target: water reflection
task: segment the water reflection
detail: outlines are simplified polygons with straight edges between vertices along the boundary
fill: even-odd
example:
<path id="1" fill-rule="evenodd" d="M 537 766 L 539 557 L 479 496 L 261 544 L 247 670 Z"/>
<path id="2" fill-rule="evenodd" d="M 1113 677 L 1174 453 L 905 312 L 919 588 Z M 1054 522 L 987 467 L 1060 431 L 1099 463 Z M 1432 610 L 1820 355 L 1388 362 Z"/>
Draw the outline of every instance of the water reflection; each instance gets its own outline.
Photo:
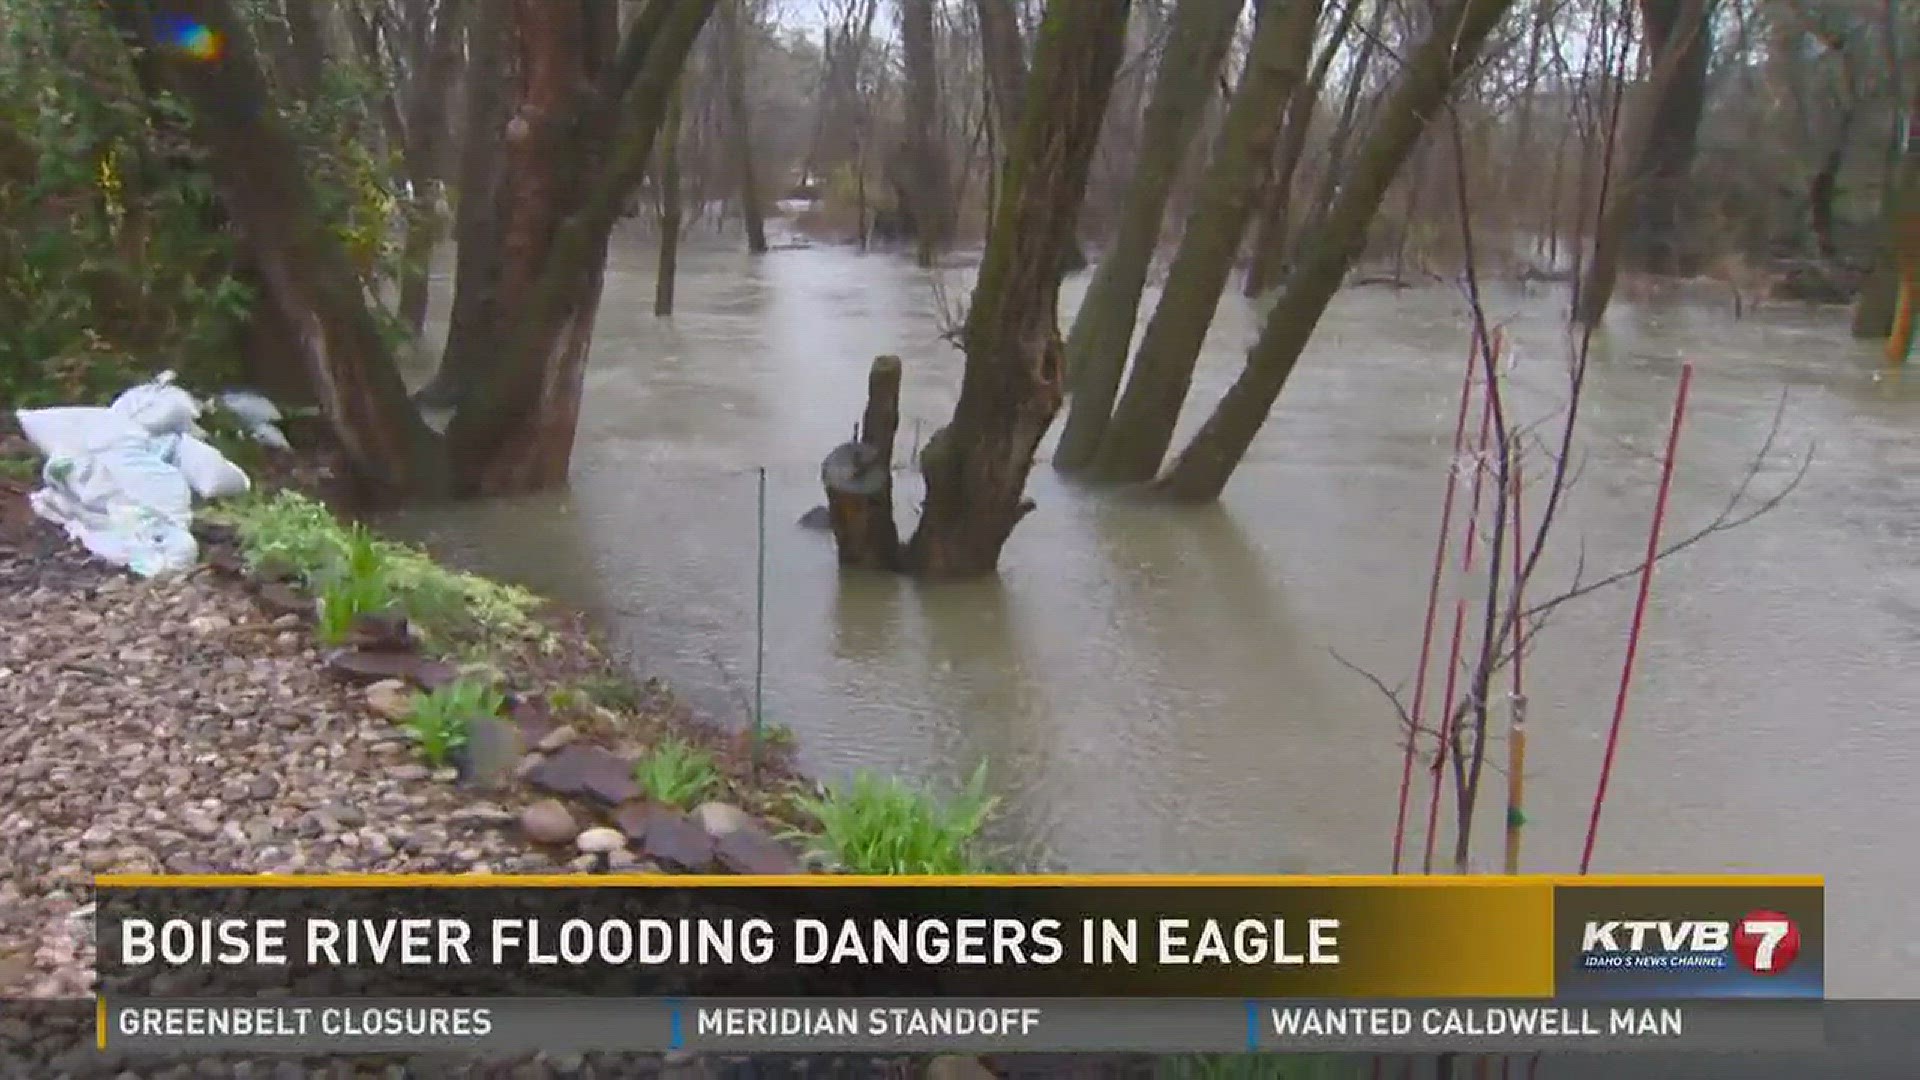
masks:
<path id="1" fill-rule="evenodd" d="M 792 523 L 819 500 L 818 460 L 858 419 L 873 354 L 904 357 L 902 446 L 949 414 L 960 378 L 936 281 L 957 297 L 966 272 L 932 276 L 889 256 L 825 247 L 748 256 L 698 239 L 687 245 L 675 318 L 652 318 L 651 248 L 622 241 L 595 344 L 571 493 L 551 500 L 412 513 L 405 524 L 488 569 L 614 616 L 641 675 L 665 675 L 698 703 L 737 718 L 756 663 L 756 563 L 765 536 L 767 716 L 796 730 L 807 767 L 834 777 L 865 767 L 951 786 L 988 758 L 1013 837 L 1044 844 L 1052 861 L 1081 870 L 1384 869 L 1400 765 L 1393 711 L 1329 649 L 1397 684 L 1413 672 L 1467 333 L 1459 296 L 1447 290 L 1351 290 L 1339 296 L 1220 506 L 1196 512 L 1137 505 L 1080 489 L 1041 466 L 1029 486 L 1040 507 L 1016 530 L 997 582 L 938 587 L 839 571 L 828 539 Z M 1833 878 L 1835 993 L 1910 991 L 1919 942 L 1896 898 L 1920 892 L 1920 867 L 1898 840 L 1920 829 L 1920 747 L 1910 717 L 1920 681 L 1912 656 L 1920 580 L 1911 542 L 1920 523 L 1919 394 L 1911 378 L 1874 380 L 1878 350 L 1849 340 L 1842 317 L 1772 308 L 1735 323 L 1717 308 L 1627 307 L 1602 338 L 1585 404 L 1584 475 L 1538 588 L 1560 587 L 1583 555 L 1590 573 L 1633 565 L 1644 538 L 1680 360 L 1698 366 L 1668 529 L 1678 536 L 1712 518 L 1749 467 L 1785 386 L 1793 391 L 1779 450 L 1821 445 L 1807 483 L 1776 513 L 1661 565 L 1598 860 L 1604 870 L 1827 871 Z M 1528 663 L 1532 725 L 1528 870 L 1567 870 L 1577 858 L 1633 594 L 1624 588 L 1569 605 Z M 1498 295 L 1492 305 L 1515 344 L 1521 411 L 1543 416 L 1565 400 L 1564 295 Z M 1229 295 L 1207 344 L 1180 431 L 1191 431 L 1238 372 L 1260 312 Z M 1448 580 L 1441 638 L 1455 597 L 1476 595 L 1473 582 Z M 767 468 L 767 525 L 758 522 L 755 469 Z M 1062 291 L 1066 318 L 1084 285 L 1080 274 Z M 898 496 L 907 527 L 917 488 Z M 1497 850 L 1493 817 L 1476 832 Z M 1788 467 L 1763 467 L 1762 488 Z"/>

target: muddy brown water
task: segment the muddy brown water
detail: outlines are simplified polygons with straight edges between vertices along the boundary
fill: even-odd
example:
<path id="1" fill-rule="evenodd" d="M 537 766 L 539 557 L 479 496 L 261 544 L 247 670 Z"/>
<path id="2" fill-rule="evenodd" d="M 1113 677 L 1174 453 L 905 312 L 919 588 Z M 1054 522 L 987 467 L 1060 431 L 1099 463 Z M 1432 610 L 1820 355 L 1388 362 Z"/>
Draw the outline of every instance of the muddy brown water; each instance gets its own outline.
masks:
<path id="1" fill-rule="evenodd" d="M 662 675 L 705 708 L 741 719 L 754 695 L 758 468 L 766 473 L 764 715 L 798 733 L 806 766 L 828 777 L 868 768 L 952 786 L 984 759 L 1003 804 L 999 838 L 1036 865 L 1087 871 L 1383 871 L 1388 864 L 1400 763 L 1392 710 L 1334 652 L 1398 684 L 1414 670 L 1466 334 L 1456 291 L 1355 289 L 1341 295 L 1220 506 L 1155 508 L 1077 488 L 1042 465 L 1029 487 L 1040 507 L 1016 530 L 997 580 L 935 585 L 837 571 L 829 538 L 795 524 L 820 499 L 818 461 L 856 422 L 872 355 L 904 356 L 902 452 L 949 414 L 961 357 L 941 339 L 967 271 L 920 272 L 896 256 L 815 245 L 750 259 L 732 242 L 698 240 L 684 249 L 675 317 L 653 318 L 653 248 L 636 238 L 617 244 L 594 345 L 570 493 L 403 515 L 397 524 L 475 566 L 601 613 L 642 675 Z M 1569 580 L 1579 550 L 1590 572 L 1632 565 L 1644 541 L 1680 362 L 1697 367 L 1667 530 L 1676 537 L 1712 519 L 1745 473 L 1787 391 L 1775 455 L 1758 470 L 1757 490 L 1774 491 L 1812 444 L 1816 458 L 1801 487 L 1776 511 L 1661 564 L 1595 863 L 1596 871 L 1817 872 L 1830 875 L 1831 994 L 1920 996 L 1914 897 L 1920 880 L 1920 376 L 1879 378 L 1876 349 L 1848 339 L 1843 312 L 1778 307 L 1737 322 L 1712 299 L 1681 305 L 1621 305 L 1595 351 L 1584 414 L 1581 477 L 1539 589 Z M 1525 869 L 1557 872 L 1577 865 L 1634 596 L 1627 585 L 1565 607 L 1526 664 L 1531 722 Z M 1488 305 L 1515 343 L 1516 411 L 1537 419 L 1564 399 L 1563 295 L 1494 291 Z M 1233 296 L 1222 304 L 1181 430 L 1192 430 L 1233 375 L 1258 326 L 1256 306 Z M 1490 773 L 1475 865 L 1497 865 L 1504 779 Z M 1452 597 L 1471 583 L 1449 582 L 1437 635 L 1444 647 Z M 1082 273 L 1062 293 L 1068 314 L 1088 281 Z"/>

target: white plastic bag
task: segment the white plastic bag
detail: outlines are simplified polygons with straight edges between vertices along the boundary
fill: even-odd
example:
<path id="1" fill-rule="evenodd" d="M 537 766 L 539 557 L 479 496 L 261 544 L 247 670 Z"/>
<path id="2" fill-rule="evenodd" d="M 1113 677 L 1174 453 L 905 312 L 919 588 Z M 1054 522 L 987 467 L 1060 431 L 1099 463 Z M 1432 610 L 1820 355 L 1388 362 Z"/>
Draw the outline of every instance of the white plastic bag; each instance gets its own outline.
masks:
<path id="1" fill-rule="evenodd" d="M 237 496 L 249 492 L 251 482 L 245 472 L 222 455 L 217 449 L 191 436 L 180 436 L 170 457 L 195 495 L 203 499 Z"/>
<path id="2" fill-rule="evenodd" d="M 168 370 L 149 383 L 133 387 L 121 394 L 111 406 L 113 411 L 135 421 L 152 434 L 178 433 L 190 430 L 200 413 L 200 405 L 189 393 L 171 384 L 175 374 Z"/>

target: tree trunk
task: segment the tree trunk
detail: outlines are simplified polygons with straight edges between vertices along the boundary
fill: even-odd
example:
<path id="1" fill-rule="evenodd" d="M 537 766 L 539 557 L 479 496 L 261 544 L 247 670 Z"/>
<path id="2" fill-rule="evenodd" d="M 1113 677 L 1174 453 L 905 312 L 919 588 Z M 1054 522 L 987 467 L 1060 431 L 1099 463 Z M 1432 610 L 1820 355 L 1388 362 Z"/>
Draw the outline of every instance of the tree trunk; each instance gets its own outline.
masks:
<path id="1" fill-rule="evenodd" d="M 683 87 L 675 89 L 663 127 L 658 156 L 659 242 L 654 313 L 657 317 L 669 317 L 673 312 L 678 248 L 682 224 L 678 146 L 681 140 L 681 116 L 684 91 Z"/>
<path id="2" fill-rule="evenodd" d="M 1361 95 L 1375 53 L 1382 46 L 1386 12 L 1392 5 L 1385 0 L 1373 0 L 1374 6 L 1344 92 L 1340 113 L 1331 132 L 1325 156 L 1325 162 L 1304 229 L 1295 234 L 1301 245 L 1318 234 L 1330 211 L 1340 183 L 1347 174 L 1346 161 L 1347 152 L 1358 125 L 1357 118 Z M 1287 260 L 1290 265 L 1301 261 L 1304 253 L 1295 249 Z"/>
<path id="3" fill-rule="evenodd" d="M 314 0 L 286 0 L 283 10 L 287 29 L 287 45 L 284 58 L 287 68 L 284 74 L 290 88 L 299 100 L 310 102 L 317 100 L 322 91 L 327 59 L 327 51 L 322 18 L 315 9 Z"/>
<path id="4" fill-rule="evenodd" d="M 1289 100 L 1278 151 L 1266 182 L 1242 293 L 1250 299 L 1262 295 L 1276 284 L 1283 268 L 1294 181 L 1331 64 L 1341 50 L 1359 5 L 1345 4 L 1307 79 L 1296 87 Z"/>
<path id="5" fill-rule="evenodd" d="M 1024 110 L 1024 86 L 1026 78 L 1025 42 L 1012 0 L 974 0 L 981 37 L 986 80 L 993 109 L 992 117 L 1000 133 L 993 143 L 1009 149 L 1013 145 Z M 1061 257 L 1061 272 L 1065 274 L 1085 268 L 1089 264 L 1076 232 L 1071 234 Z M 990 171 L 988 183 L 991 189 L 993 181 Z M 997 161 L 989 169 L 999 168 Z"/>
<path id="6" fill-rule="evenodd" d="M 724 90 L 727 101 L 732 148 L 742 214 L 749 250 L 752 254 L 763 254 L 768 250 L 763 214 L 762 195 L 757 177 L 751 128 L 751 115 L 745 87 L 746 46 L 739 9 L 741 0 L 720 0 L 717 11 L 724 48 Z"/>
<path id="7" fill-rule="evenodd" d="M 478 364 L 486 354 L 494 328 L 506 317 L 500 288 L 503 260 L 500 209 L 504 179 L 505 135 L 509 117 L 505 86 L 517 76 L 517 60 L 507 46 L 512 20 L 511 0 L 472 0 L 476 7 L 467 27 L 468 51 L 465 127 L 458 182 L 460 195 L 455 216 L 455 282 L 447 335 L 437 372 L 415 397 L 423 407 L 455 408 L 476 379 Z"/>
<path id="8" fill-rule="evenodd" d="M 1085 193 L 1090 162 L 1122 52 L 1131 0 L 1052 0 L 1038 34 L 1026 108 L 1001 189 L 1000 202 L 960 340 L 967 360 L 953 419 L 921 453 L 927 492 L 920 522 L 908 546 L 906 565 L 924 572 L 949 575 L 991 572 L 1012 529 L 1033 506 L 1022 493 L 1037 447 L 1059 407 L 1062 391 L 1062 347 L 1057 326 L 1059 257 Z"/>
<path id="9" fill-rule="evenodd" d="M 1245 0 L 1181 0 L 1175 10 L 1144 123 L 1142 151 L 1134 171 L 1114 241 L 1099 264 L 1073 324 L 1066 347 L 1066 361 L 1073 398 L 1055 460 L 1056 467 L 1066 471 L 1082 468 L 1090 461 L 1103 435 L 1127 360 L 1142 295 L 1158 243 L 1168 197 L 1177 178 L 1231 42 Z"/>
<path id="10" fill-rule="evenodd" d="M 1654 68 L 1673 65 L 1665 86 L 1651 101 L 1645 140 L 1629 169 L 1627 181 L 1635 187 L 1637 212 L 1631 218 L 1621 247 L 1621 259 L 1631 268 L 1658 274 L 1684 273 L 1690 258 L 1685 242 L 1686 206 L 1690 192 L 1689 182 L 1705 103 L 1707 74 L 1712 44 L 1712 0 L 1639 0 L 1645 31 L 1644 39 Z"/>
<path id="11" fill-rule="evenodd" d="M 1902 255 L 1920 259 L 1920 244 L 1913 252 L 1900 252 L 1902 238 L 1919 241 L 1913 231 L 1920 226 L 1920 93 L 1909 107 L 1899 158 L 1883 200 L 1884 242 L 1877 256 L 1877 262 L 1862 287 L 1852 318 L 1852 336 L 1862 339 L 1885 339 L 1893 333 L 1899 306 Z"/>
<path id="12" fill-rule="evenodd" d="M 1424 131 L 1429 117 L 1438 116 L 1458 79 L 1475 61 L 1487 37 L 1514 0 L 1451 0 L 1437 15 L 1433 31 L 1409 56 L 1325 222 L 1305 247 L 1306 257 L 1272 309 L 1242 373 L 1157 487 L 1162 495 L 1180 501 L 1210 501 L 1217 498 L 1260 429 L 1324 311 L 1365 240 L 1370 223 L 1400 167 Z"/>
<path id="13" fill-rule="evenodd" d="M 1232 270 L 1266 163 L 1271 160 L 1289 97 L 1303 83 L 1311 56 L 1320 0 L 1271 0 L 1260 18 L 1241 84 L 1229 105 L 1215 157 L 1209 164 L 1168 275 L 1166 286 L 1137 350 L 1125 390 L 1107 426 L 1090 471 L 1097 479 L 1112 481 L 1145 481 L 1155 476 L 1171 441 L 1203 343 Z"/>
<path id="14" fill-rule="evenodd" d="M 840 564 L 847 567 L 890 570 L 900 569 L 901 547 L 893 510 L 892 489 L 892 453 L 899 420 L 899 397 L 902 372 L 900 358 L 891 355 L 877 357 L 871 364 L 866 412 L 854 439 L 831 452 L 823 462 L 821 475 Z"/>
<path id="15" fill-rule="evenodd" d="M 409 192 L 398 315 L 417 335 L 424 325 L 430 294 L 430 261 L 443 229 L 438 188 L 449 134 L 446 111 L 450 89 L 460 69 L 463 22 L 469 8 L 466 3 L 442 3 L 436 8 L 437 20 L 425 42 L 424 55 L 414 56 L 404 96 L 404 158 Z"/>
<path id="16" fill-rule="evenodd" d="M 587 9 L 540 0 L 512 0 L 522 79 L 516 84 L 507 131 L 500 215 L 504 264 L 497 293 L 518 302 L 510 320 L 501 320 L 483 358 L 470 364 L 476 377 L 447 430 L 458 493 L 494 496 L 565 484 L 575 430 L 587 350 L 600 298 L 605 259 L 613 226 L 648 160 L 693 44 L 713 9 L 716 0 L 660 0 L 640 16 L 618 58 L 593 54 L 615 31 L 590 15 L 613 15 L 614 8 Z"/>
<path id="17" fill-rule="evenodd" d="M 1673 93 L 1685 90 L 1692 54 L 1690 44 L 1655 28 L 1650 19 L 1646 35 L 1653 65 L 1628 131 L 1628 166 L 1615 185 L 1596 230 L 1587 270 L 1580 281 L 1574 301 L 1575 323 L 1586 328 L 1598 327 L 1611 301 L 1622 264 L 1649 270 L 1667 256 L 1654 253 L 1645 239 L 1643 222 L 1649 207 L 1659 203 L 1671 211 L 1677 197 L 1670 175 L 1676 111 L 1665 102 Z M 1666 0 L 1643 0 L 1642 10 L 1658 10 L 1669 16 L 1673 24 L 1705 33 L 1705 12 L 1712 0 L 1676 0 L 1687 9 L 1676 14 L 1665 13 Z M 1668 252 L 1676 222 L 1670 223 L 1667 237 L 1657 242 Z M 1691 150 L 1685 160 L 1690 168 Z"/>
<path id="18" fill-rule="evenodd" d="M 110 8 L 117 26 L 145 56 L 148 68 L 191 107 L 195 140 L 202 146 L 227 214 L 240 233 L 263 290 L 260 301 L 275 308 L 274 317 L 293 329 L 299 360 L 328 422 L 369 501 L 388 504 L 408 495 L 443 492 L 447 478 L 435 436 L 414 411 L 363 295 L 360 280 L 342 247 L 317 214 L 295 141 L 276 115 L 258 62 L 245 45 L 245 30 L 228 0 L 153 0 L 148 4 L 116 3 Z M 225 42 L 225 53 L 218 63 L 200 63 L 171 44 L 166 29 L 182 23 L 206 26 Z"/>
<path id="19" fill-rule="evenodd" d="M 946 243 L 951 209 L 947 204 L 948 178 L 940 118 L 933 0 L 899 0 L 902 45 L 906 70 L 907 138 L 913 166 L 915 189 L 910 196 L 918 265 L 930 268 Z"/>

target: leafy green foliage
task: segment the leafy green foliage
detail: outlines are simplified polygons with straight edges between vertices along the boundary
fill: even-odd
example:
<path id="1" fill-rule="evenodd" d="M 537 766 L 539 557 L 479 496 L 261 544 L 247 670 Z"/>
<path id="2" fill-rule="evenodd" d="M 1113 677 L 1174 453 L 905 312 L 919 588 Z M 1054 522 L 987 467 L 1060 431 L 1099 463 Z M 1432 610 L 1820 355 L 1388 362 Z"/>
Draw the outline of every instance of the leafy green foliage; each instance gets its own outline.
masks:
<path id="1" fill-rule="evenodd" d="M 587 703 L 618 711 L 637 711 L 641 701 L 641 693 L 631 680 L 611 676 L 590 678 L 582 681 L 576 689 L 588 699 Z"/>
<path id="2" fill-rule="evenodd" d="M 0 328 L 0 398 L 16 408 L 101 401 L 162 369 L 176 370 L 189 385 L 219 386 L 240 374 L 237 360 L 255 296 L 238 271 L 235 245 L 204 156 L 193 140 L 188 110 L 172 96 L 147 94 L 133 70 L 129 52 L 103 16 L 108 6 L 57 0 L 0 0 Z M 323 217 L 347 245 L 370 288 L 395 279 L 401 263 L 396 217 L 402 174 L 395 161 L 370 149 L 370 128 L 388 76 L 343 59 L 329 63 L 322 86 L 308 98 L 278 87 L 273 99 L 298 141 Z M 254 38 L 284 34 L 277 5 L 248 1 L 239 5 Z M 405 333 L 390 316 L 389 334 Z"/>
<path id="3" fill-rule="evenodd" d="M 958 874 L 980 872 L 987 867 L 980 851 L 980 832 L 998 802 L 986 791 L 986 765 L 982 763 L 961 793 L 942 801 L 895 778 L 882 778 L 864 771 L 856 775 L 849 786 L 827 788 L 822 795 L 796 797 L 797 807 L 819 823 L 818 832 L 806 838 L 812 847 L 811 856 L 845 872 L 859 874 Z"/>
<path id="4" fill-rule="evenodd" d="M 343 527 L 323 505 L 295 492 L 282 490 L 266 497 L 252 496 L 209 508 L 207 515 L 236 527 L 244 559 L 255 569 L 285 568 L 324 599 L 336 582 L 376 576 L 393 603 L 405 613 L 424 646 L 434 652 L 480 654 L 524 644 L 548 650 L 555 638 L 533 615 L 541 601 L 528 591 L 443 567 L 417 548 Z"/>
<path id="5" fill-rule="evenodd" d="M 701 802 L 720 785 L 721 777 L 711 755 L 678 738 L 670 738 L 659 744 L 635 766 L 635 778 L 646 798 L 663 805 L 688 809 Z"/>
<path id="6" fill-rule="evenodd" d="M 396 598 L 387 577 L 385 560 L 376 540 L 364 527 L 356 524 L 346 533 L 343 556 L 338 566 L 319 587 L 318 635 L 324 644 L 337 645 L 343 643 L 361 616 L 383 614 L 395 606 Z"/>
<path id="7" fill-rule="evenodd" d="M 467 744 L 473 725 L 479 721 L 499 716 L 504 704 L 504 697 L 497 689 L 485 683 L 471 680 L 457 680 L 424 695 L 415 695 L 404 723 L 429 763 L 435 767 L 445 766 L 453 753 Z"/>

